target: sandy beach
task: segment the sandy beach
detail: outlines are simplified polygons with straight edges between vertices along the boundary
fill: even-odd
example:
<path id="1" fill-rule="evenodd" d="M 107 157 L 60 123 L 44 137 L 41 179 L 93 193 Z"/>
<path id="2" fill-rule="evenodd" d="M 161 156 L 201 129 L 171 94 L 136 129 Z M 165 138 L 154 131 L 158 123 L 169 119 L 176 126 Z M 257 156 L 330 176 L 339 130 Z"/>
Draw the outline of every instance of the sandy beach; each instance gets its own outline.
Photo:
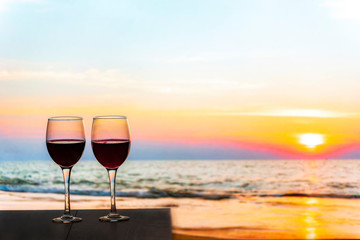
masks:
<path id="1" fill-rule="evenodd" d="M 360 200 L 356 199 L 323 198 L 303 197 L 284 197 L 280 198 L 272 197 L 254 197 L 243 199 L 209 200 L 187 198 L 183 199 L 166 198 L 156 199 L 117 198 L 118 208 L 148 208 L 167 207 L 171 208 L 173 231 L 175 240 L 188 239 L 304 239 L 323 239 L 344 238 L 353 239 L 360 238 Z M 0 191 L 0 210 L 37 210 L 63 209 L 63 195 L 59 194 L 33 193 L 17 193 Z M 109 205 L 109 198 L 104 196 L 87 196 L 71 195 L 71 209 L 107 209 Z"/>

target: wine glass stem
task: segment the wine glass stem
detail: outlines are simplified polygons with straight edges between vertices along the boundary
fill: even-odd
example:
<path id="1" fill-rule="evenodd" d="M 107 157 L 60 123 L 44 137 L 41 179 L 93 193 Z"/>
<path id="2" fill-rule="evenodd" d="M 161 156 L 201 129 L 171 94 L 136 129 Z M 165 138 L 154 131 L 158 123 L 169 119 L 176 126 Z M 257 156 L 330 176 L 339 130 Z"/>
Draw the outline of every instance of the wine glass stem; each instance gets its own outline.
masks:
<path id="1" fill-rule="evenodd" d="M 116 205 L 115 193 L 115 189 L 116 177 L 117 169 L 107 169 L 109 177 L 110 184 L 111 202 L 111 210 L 110 214 L 117 214 Z"/>
<path id="2" fill-rule="evenodd" d="M 70 215 L 70 178 L 71 168 L 62 168 L 63 175 L 65 188 L 65 206 L 64 215 Z"/>

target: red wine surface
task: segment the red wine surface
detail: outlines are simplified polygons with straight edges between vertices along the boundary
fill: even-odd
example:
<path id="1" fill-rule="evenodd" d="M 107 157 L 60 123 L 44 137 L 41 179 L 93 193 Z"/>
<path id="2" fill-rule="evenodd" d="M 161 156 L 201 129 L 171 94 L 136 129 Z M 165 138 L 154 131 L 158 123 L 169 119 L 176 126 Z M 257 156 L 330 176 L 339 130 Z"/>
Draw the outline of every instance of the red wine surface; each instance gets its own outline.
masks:
<path id="1" fill-rule="evenodd" d="M 129 140 L 121 139 L 103 139 L 101 140 L 93 140 L 92 142 L 92 146 L 93 152 L 98 162 L 108 169 L 115 169 L 119 167 L 126 159 L 128 155 L 130 146 L 130 142 Z"/>
<path id="2" fill-rule="evenodd" d="M 59 166 L 64 167 L 72 167 L 78 162 L 82 155 L 84 150 L 85 145 L 85 141 L 83 140 L 69 139 L 58 139 L 56 140 L 51 140 L 47 141 L 47 148 L 50 155 L 54 162 L 58 164 Z"/>

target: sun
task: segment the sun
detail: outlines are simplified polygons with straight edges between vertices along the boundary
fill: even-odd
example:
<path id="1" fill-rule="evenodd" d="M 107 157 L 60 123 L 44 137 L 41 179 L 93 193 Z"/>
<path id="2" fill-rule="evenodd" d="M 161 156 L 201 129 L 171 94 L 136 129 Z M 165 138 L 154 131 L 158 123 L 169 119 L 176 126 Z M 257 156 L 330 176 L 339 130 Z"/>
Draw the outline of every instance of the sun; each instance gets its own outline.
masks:
<path id="1" fill-rule="evenodd" d="M 324 136 L 325 135 L 314 133 L 304 133 L 306 134 L 302 134 L 298 135 L 299 141 L 299 143 L 304 145 L 308 148 L 314 148 L 319 145 L 324 144 L 325 141 Z"/>

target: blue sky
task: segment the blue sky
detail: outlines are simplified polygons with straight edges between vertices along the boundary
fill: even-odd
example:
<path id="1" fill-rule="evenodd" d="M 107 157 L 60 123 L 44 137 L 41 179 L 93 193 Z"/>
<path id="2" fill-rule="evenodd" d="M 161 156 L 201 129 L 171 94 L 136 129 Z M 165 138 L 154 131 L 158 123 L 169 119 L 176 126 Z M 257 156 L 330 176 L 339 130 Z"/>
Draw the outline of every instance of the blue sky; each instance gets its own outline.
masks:
<path id="1" fill-rule="evenodd" d="M 7 47 L 1 49 L 1 57 L 26 61 L 65 64 L 79 64 L 101 66 L 105 68 L 136 66 L 149 61 L 156 66 L 171 61 L 211 60 L 211 55 L 215 60 L 238 59 L 245 55 L 254 54 L 265 51 L 264 55 L 269 54 L 280 55 L 285 53 L 306 55 L 349 56 L 359 52 L 357 44 L 360 34 L 355 30 L 359 24 L 358 19 L 337 19 L 334 10 L 330 3 L 339 1 L 272 1 L 266 0 L 242 1 L 107 1 L 42 1 L 4 1 L 1 13 L 1 45 Z"/>

